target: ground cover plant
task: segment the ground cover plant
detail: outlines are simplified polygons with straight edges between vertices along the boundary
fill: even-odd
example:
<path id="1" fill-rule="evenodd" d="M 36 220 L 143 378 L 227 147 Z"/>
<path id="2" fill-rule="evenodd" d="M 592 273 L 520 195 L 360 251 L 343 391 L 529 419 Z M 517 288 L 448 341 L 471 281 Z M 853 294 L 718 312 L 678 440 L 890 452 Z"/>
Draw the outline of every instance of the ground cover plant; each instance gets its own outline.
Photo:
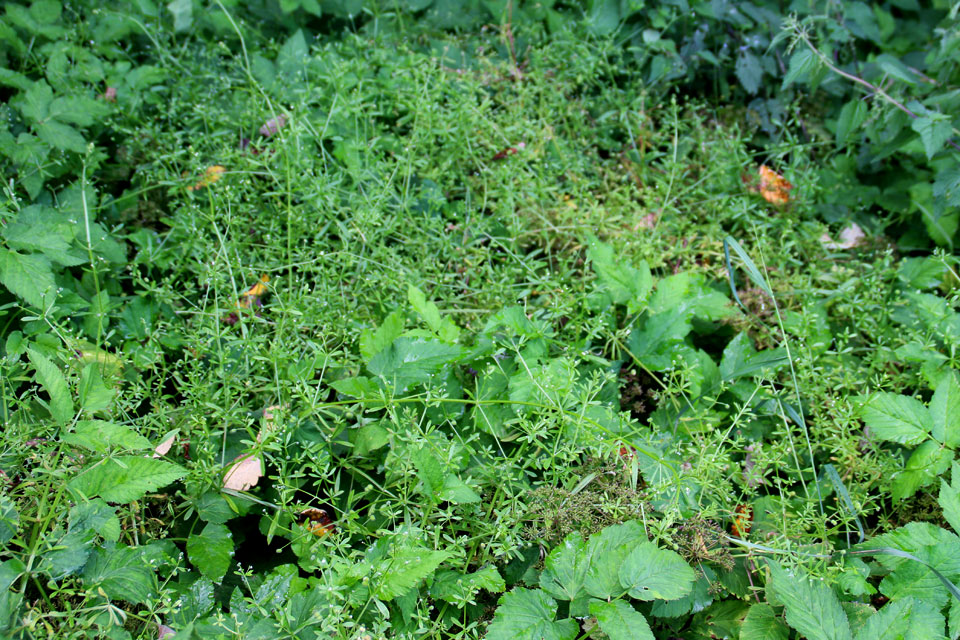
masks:
<path id="1" fill-rule="evenodd" d="M 98 3 L 7 2 L 0 17 L 0 165 L 5 183 L 0 219 L 0 636 L 15 638 L 845 638 L 960 638 L 960 391 L 955 130 L 957 11 L 935 3 L 518 2 L 320 0 Z"/>

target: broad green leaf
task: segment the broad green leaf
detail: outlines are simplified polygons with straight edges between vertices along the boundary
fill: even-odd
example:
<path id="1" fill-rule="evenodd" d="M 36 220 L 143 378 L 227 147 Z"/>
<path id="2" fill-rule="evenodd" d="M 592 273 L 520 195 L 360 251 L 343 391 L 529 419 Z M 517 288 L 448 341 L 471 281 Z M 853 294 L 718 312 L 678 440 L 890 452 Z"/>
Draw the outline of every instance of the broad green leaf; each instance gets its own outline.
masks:
<path id="1" fill-rule="evenodd" d="M 408 391 L 410 386 L 426 382 L 444 366 L 457 360 L 462 350 L 454 345 L 445 344 L 441 341 L 402 337 L 397 339 L 388 347 L 372 358 L 368 365 L 368 370 L 401 393 Z"/>
<path id="2" fill-rule="evenodd" d="M 96 593 L 100 590 L 110 599 L 121 599 L 134 604 L 145 604 L 155 597 L 159 590 L 154 570 L 143 557 L 140 549 L 110 543 L 106 546 L 94 550 L 83 571 L 83 581 L 89 592 Z"/>
<path id="3" fill-rule="evenodd" d="M 742 51 L 738 57 L 735 66 L 735 73 L 741 85 L 746 92 L 750 94 L 756 94 L 760 86 L 763 75 L 763 69 L 758 58 L 752 53 L 748 51 Z"/>
<path id="4" fill-rule="evenodd" d="M 897 600 L 912 597 L 939 607 L 946 605 L 951 598 L 950 592 L 940 578 L 931 568 L 936 569 L 941 575 L 954 577 L 960 574 L 960 539 L 943 529 L 940 528 L 942 541 L 938 544 L 926 546 L 919 546 L 912 552 L 921 562 L 911 559 L 906 559 L 892 572 L 883 578 L 879 586 L 879 591 L 892 600 Z"/>
<path id="5" fill-rule="evenodd" d="M 803 80 L 818 68 L 820 63 L 816 54 L 807 47 L 801 46 L 795 51 L 791 57 L 788 70 L 782 82 L 781 91 L 792 84 Z"/>
<path id="6" fill-rule="evenodd" d="M 35 254 L 23 254 L 0 248 L 0 282 L 9 290 L 32 306 L 42 309 L 56 299 L 56 286 L 51 268 L 50 262 L 46 257 Z"/>
<path id="7" fill-rule="evenodd" d="M 299 29 L 287 39 L 278 52 L 276 60 L 277 65 L 281 74 L 291 74 L 295 73 L 302 68 L 304 60 L 310 52 L 302 29 Z"/>
<path id="8" fill-rule="evenodd" d="M 353 455 L 360 456 L 366 456 L 371 452 L 384 446 L 390 442 L 390 432 L 379 423 L 372 423 L 360 427 L 357 431 L 354 440 L 354 444 Z"/>
<path id="9" fill-rule="evenodd" d="M 641 261 L 639 268 L 635 268 L 617 259 L 611 246 L 601 242 L 592 235 L 588 237 L 588 257 L 597 276 L 599 285 L 608 293 L 614 304 L 628 304 L 628 313 L 635 313 L 646 299 L 651 289 L 653 281 L 649 267 L 645 261 Z"/>
<path id="10" fill-rule="evenodd" d="M 452 604 L 462 605 L 463 602 L 474 601 L 476 594 L 482 589 L 492 593 L 501 593 L 505 588 L 505 582 L 495 566 L 488 566 L 473 573 L 464 575 L 454 571 L 446 570 L 437 572 L 430 585 L 429 590 L 431 597 L 443 600 Z"/>
<path id="11" fill-rule="evenodd" d="M 907 66 L 902 63 L 899 59 L 892 55 L 884 53 L 878 56 L 875 61 L 883 71 L 909 84 L 914 84 L 917 78 L 912 74 Z"/>
<path id="12" fill-rule="evenodd" d="M 560 621 L 555 620 L 558 607 L 556 601 L 540 590 L 531 590 L 523 588 L 518 588 L 501 596 L 493 621 L 488 626 L 486 640 L 573 640 L 578 636 L 579 626 L 575 620 L 567 619 Z"/>
<path id="13" fill-rule="evenodd" d="M 109 408 L 113 402 L 115 390 L 106 386 L 100 373 L 101 367 L 94 363 L 90 363 L 82 370 L 79 387 L 80 404 L 83 410 L 89 412 L 101 411 Z"/>
<path id="14" fill-rule="evenodd" d="M 455 474 L 449 473 L 444 476 L 443 483 L 438 495 L 443 500 L 456 504 L 474 503 L 481 501 L 481 496 Z"/>
<path id="15" fill-rule="evenodd" d="M 30 4 L 29 10 L 31 17 L 40 24 L 53 24 L 59 19 L 62 11 L 61 3 L 55 0 L 36 0 Z"/>
<path id="16" fill-rule="evenodd" d="M 930 115 L 915 118 L 911 123 L 911 128 L 919 134 L 923 143 L 928 159 L 932 158 L 952 136 L 952 126 L 949 116 L 929 111 Z"/>
<path id="17" fill-rule="evenodd" d="M 634 548 L 648 541 L 641 524 L 636 521 L 630 521 L 622 524 L 609 526 L 590 537 L 587 546 L 587 553 L 589 560 L 587 574 L 584 580 L 584 586 L 587 593 L 592 596 L 605 599 L 618 597 L 626 592 L 626 588 L 621 586 L 618 575 L 618 571 L 624 560 Z"/>
<path id="18" fill-rule="evenodd" d="M 620 7 L 622 3 L 617 0 L 590 0 L 586 18 L 587 29 L 593 34 L 597 36 L 605 36 L 614 32 L 619 25 L 621 18 Z"/>
<path id="19" fill-rule="evenodd" d="M 34 130 L 39 138 L 48 144 L 56 148 L 81 154 L 85 153 L 87 144 L 82 134 L 72 126 L 52 119 L 48 119 L 35 125 Z"/>
<path id="20" fill-rule="evenodd" d="M 590 557 L 587 553 L 587 545 L 579 533 L 571 533 L 557 547 L 552 550 L 545 560 L 545 567 L 540 577 L 540 586 L 544 591 L 552 596 L 561 600 L 574 600 L 584 594 L 584 583 L 590 562 Z"/>
<path id="21" fill-rule="evenodd" d="M 360 342 L 360 352 L 365 362 L 369 362 L 373 356 L 387 348 L 397 338 L 402 334 L 405 320 L 403 312 L 398 310 L 388 315 L 374 333 L 366 329 L 361 335 Z"/>
<path id="22" fill-rule="evenodd" d="M 955 461 L 952 465 L 951 478 L 953 484 L 948 484 L 945 479 L 941 479 L 941 484 L 938 502 L 942 510 L 944 519 L 948 522 L 953 529 L 955 533 L 960 534 L 960 466 Z"/>
<path id="23" fill-rule="evenodd" d="M 331 382 L 330 386 L 340 393 L 349 396 L 363 399 L 379 397 L 379 389 L 375 382 L 364 376 L 356 376 Z"/>
<path id="24" fill-rule="evenodd" d="M 847 617 L 836 596 L 828 585 L 822 582 L 791 575 L 774 562 L 769 562 L 768 566 L 771 574 L 771 589 L 776 598 L 785 605 L 787 623 L 809 640 L 850 640 L 852 636 Z"/>
<path id="25" fill-rule="evenodd" d="M 216 582 L 223 578 L 232 561 L 234 553 L 234 545 L 231 532 L 227 526 L 211 522 L 206 524 L 201 532 L 191 534 L 187 540 L 186 548 L 190 562 L 204 577 Z"/>
<path id="26" fill-rule="evenodd" d="M 152 444 L 148 439 L 140 435 L 129 427 L 99 420 L 83 420 L 77 422 L 72 432 L 61 435 L 62 442 L 70 445 L 83 448 L 100 453 L 105 453 L 112 448 L 117 448 L 132 451 L 152 449 Z"/>
<path id="27" fill-rule="evenodd" d="M 759 603 L 751 606 L 743 622 L 740 633 L 740 640 L 787 640 L 789 636 L 789 628 L 780 621 L 769 604 Z"/>
<path id="28" fill-rule="evenodd" d="M 938 475 L 948 469 L 954 453 L 933 440 L 927 440 L 915 449 L 910 456 L 904 469 L 894 477 L 892 484 L 892 497 L 895 502 L 911 496 L 921 487 L 929 485 L 935 481 Z"/>
<path id="29" fill-rule="evenodd" d="M 679 342 L 691 331 L 692 327 L 689 314 L 680 306 L 673 308 L 667 312 L 654 315 L 648 318 L 643 326 L 632 331 L 628 339 L 628 346 L 632 355 L 645 366 L 652 370 L 658 371 L 667 368 L 671 362 L 670 354 L 664 353 L 665 349 Z"/>
<path id="30" fill-rule="evenodd" d="M 171 0 L 166 6 L 172 15 L 174 20 L 174 32 L 181 32 L 189 30 L 193 23 L 193 5 L 192 0 Z"/>
<path id="31" fill-rule="evenodd" d="M 29 89 L 16 100 L 15 104 L 20 110 L 23 116 L 34 123 L 38 123 L 44 120 L 47 116 L 50 105 L 53 99 L 53 91 L 45 81 L 41 80 L 32 84 Z"/>
<path id="32" fill-rule="evenodd" d="M 906 598 L 896 601 L 891 601 L 867 619 L 856 635 L 856 640 L 926 640 L 943 637 L 946 620 L 935 605 L 912 598 Z"/>
<path id="33" fill-rule="evenodd" d="M 932 418 L 932 427 L 931 434 L 933 438 L 949 447 L 954 448 L 960 447 L 960 385 L 956 372 L 951 372 L 943 377 L 937 387 L 928 407 Z"/>
<path id="34" fill-rule="evenodd" d="M 14 502 L 5 496 L 0 496 L 0 545 L 4 545 L 12 539 L 16 533 L 19 527 L 19 515 Z"/>
<path id="35" fill-rule="evenodd" d="M 150 491 L 154 491 L 171 483 L 186 475 L 186 470 L 178 465 L 162 460 L 137 456 L 121 456 L 107 459 L 88 468 L 68 483 L 70 489 L 88 498 L 99 496 L 108 502 L 127 503 L 141 498 Z"/>
<path id="36" fill-rule="evenodd" d="M 679 554 L 669 550 L 661 549 L 651 542 L 643 542 L 632 550 L 624 560 L 619 569 L 618 574 L 621 585 L 634 598 L 645 601 L 657 599 L 670 600 L 683 597 L 691 591 L 695 578 L 695 573 Z"/>
<path id="37" fill-rule="evenodd" d="M 591 602 L 589 609 L 590 614 L 596 617 L 601 630 L 612 640 L 656 640 L 644 616 L 623 600 L 615 600 L 611 602 Z"/>
<path id="38" fill-rule="evenodd" d="M 408 285 L 408 301 L 417 313 L 423 318 L 430 330 L 435 332 L 439 330 L 442 322 L 442 319 L 437 305 L 432 302 L 426 300 L 424 293 L 412 285 Z"/>
<path id="39" fill-rule="evenodd" d="M 67 423 L 74 418 L 74 407 L 72 398 L 63 374 L 59 368 L 43 355 L 32 349 L 28 349 L 28 358 L 35 368 L 37 380 L 49 396 L 49 408 L 54 419 L 62 425 Z"/>
<path id="40" fill-rule="evenodd" d="M 917 445 L 928 438 L 932 422 L 931 416 L 928 410 L 920 401 L 908 396 L 886 392 L 874 394 L 861 409 L 861 416 L 870 430 L 871 435 L 881 440 L 885 440 L 907 445 Z"/>
<path id="41" fill-rule="evenodd" d="M 450 554 L 446 552 L 412 547 L 396 547 L 391 550 L 391 555 L 382 568 L 382 577 L 374 589 L 377 596 L 384 600 L 389 600 L 403 596 L 420 583 L 423 579 L 432 574 L 441 563 L 448 558 Z"/>
<path id="42" fill-rule="evenodd" d="M 836 143 L 838 147 L 844 146 L 847 142 L 851 134 L 858 131 L 869 115 L 869 110 L 867 104 L 863 99 L 855 98 L 845 104 L 840 113 L 836 127 Z"/>
<path id="43" fill-rule="evenodd" d="M 61 122 L 85 127 L 90 126 L 111 113 L 112 109 L 104 100 L 97 100 L 85 97 L 66 96 L 54 99 L 49 108 L 49 116 Z"/>

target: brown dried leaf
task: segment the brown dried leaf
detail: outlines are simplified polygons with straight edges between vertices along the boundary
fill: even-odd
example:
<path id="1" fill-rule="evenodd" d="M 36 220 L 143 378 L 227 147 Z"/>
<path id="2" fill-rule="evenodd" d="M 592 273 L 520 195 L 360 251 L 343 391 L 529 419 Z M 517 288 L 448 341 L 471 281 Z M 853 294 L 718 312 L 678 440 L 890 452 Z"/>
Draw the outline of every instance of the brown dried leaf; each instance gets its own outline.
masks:
<path id="1" fill-rule="evenodd" d="M 239 491 L 245 491 L 256 485 L 258 481 L 263 474 L 262 469 L 262 462 L 260 458 L 253 454 L 244 454 L 236 459 L 224 477 L 224 488 Z"/>

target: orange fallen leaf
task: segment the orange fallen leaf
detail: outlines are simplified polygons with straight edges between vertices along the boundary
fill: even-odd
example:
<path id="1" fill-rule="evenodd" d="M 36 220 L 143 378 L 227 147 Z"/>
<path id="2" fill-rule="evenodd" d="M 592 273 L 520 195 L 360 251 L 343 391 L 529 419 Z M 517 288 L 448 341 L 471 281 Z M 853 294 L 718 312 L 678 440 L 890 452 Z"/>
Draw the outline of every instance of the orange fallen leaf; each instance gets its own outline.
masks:
<path id="1" fill-rule="evenodd" d="M 267 291 L 267 284 L 270 280 L 269 276 L 264 274 L 260 278 L 260 280 L 249 289 L 242 294 L 237 306 L 241 308 L 248 308 L 252 306 L 258 306 L 260 299 Z"/>
<path id="2" fill-rule="evenodd" d="M 219 181 L 225 172 L 225 167 L 220 165 L 214 165 L 207 168 L 198 182 L 193 185 L 187 187 L 187 191 L 194 191 L 211 185 Z"/>
<path id="3" fill-rule="evenodd" d="M 762 197 L 772 204 L 779 205 L 783 205 L 787 203 L 789 199 L 789 192 L 794 186 L 779 174 L 762 164 L 759 169 L 760 177 L 760 181 L 759 190 Z"/>
<path id="4" fill-rule="evenodd" d="M 751 505 L 740 505 L 736 506 L 735 513 L 731 527 L 731 533 L 738 538 L 742 538 L 750 531 L 753 518 L 753 513 Z"/>
<path id="5" fill-rule="evenodd" d="M 312 534 L 321 537 L 334 530 L 334 525 L 331 517 L 325 509 L 313 508 L 307 508 L 301 512 L 299 520 L 302 525 L 309 529 Z"/>

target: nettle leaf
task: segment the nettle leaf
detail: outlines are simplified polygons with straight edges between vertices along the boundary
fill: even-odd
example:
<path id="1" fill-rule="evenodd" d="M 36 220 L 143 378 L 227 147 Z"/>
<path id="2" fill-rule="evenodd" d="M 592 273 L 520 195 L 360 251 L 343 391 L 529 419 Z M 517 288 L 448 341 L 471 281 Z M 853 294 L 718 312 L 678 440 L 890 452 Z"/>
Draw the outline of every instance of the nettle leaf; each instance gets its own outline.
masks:
<path id="1" fill-rule="evenodd" d="M 683 597 L 691 592 L 696 575 L 694 571 L 679 554 L 669 550 L 661 549 L 651 542 L 643 542 L 630 552 L 619 569 L 618 575 L 621 584 L 632 597 L 644 601 L 648 601 L 656 599 L 671 600 Z"/>
<path id="2" fill-rule="evenodd" d="M 382 577 L 374 590 L 377 596 L 384 600 L 389 600 L 403 596 L 418 585 L 423 579 L 432 574 L 439 565 L 451 555 L 447 552 L 431 550 L 426 548 L 398 546 L 392 548 L 390 557 L 385 562 L 382 569 Z"/>
<path id="3" fill-rule="evenodd" d="M 869 109 L 866 102 L 858 98 L 854 98 L 845 104 L 840 113 L 836 127 L 836 143 L 839 148 L 845 145 L 852 133 L 857 132 L 866 120 L 869 114 Z"/>
<path id="4" fill-rule="evenodd" d="M 39 138 L 50 145 L 56 148 L 81 154 L 85 152 L 87 143 L 82 134 L 70 125 L 52 119 L 48 119 L 34 126 L 34 130 Z"/>
<path id="5" fill-rule="evenodd" d="M 756 94 L 759 89 L 763 74 L 763 69 L 758 58 L 752 53 L 748 51 L 744 51 L 738 56 L 735 67 L 735 73 L 743 88 L 750 94 Z"/>
<path id="6" fill-rule="evenodd" d="M 136 456 L 121 456 L 107 459 L 88 468 L 67 484 L 69 488 L 87 498 L 99 496 L 108 502 L 127 503 L 141 498 L 147 493 L 168 485 L 186 475 L 186 470 L 178 465 L 162 460 Z"/>
<path id="7" fill-rule="evenodd" d="M 869 617 L 856 635 L 856 640 L 924 640 L 943 637 L 946 620 L 935 605 L 913 598 L 905 598 L 900 600 L 889 602 L 876 613 Z"/>
<path id="8" fill-rule="evenodd" d="M 49 408 L 54 419 L 61 424 L 65 424 L 74 418 L 74 408 L 72 398 L 63 374 L 60 369 L 47 358 L 33 349 L 28 349 L 28 358 L 35 368 L 37 380 L 49 396 Z"/>
<path id="9" fill-rule="evenodd" d="M 929 437 L 932 420 L 929 411 L 920 401 L 908 396 L 886 392 L 874 394 L 863 406 L 860 412 L 862 418 L 869 428 L 872 435 L 881 440 L 885 440 L 907 445 L 918 445 Z"/>
<path id="10" fill-rule="evenodd" d="M 596 617 L 601 630 L 612 640 L 654 640 L 655 638 L 644 616 L 623 600 L 615 600 L 611 602 L 591 602 L 589 609 L 590 614 Z"/>
<path id="11" fill-rule="evenodd" d="M 769 561 L 768 565 L 771 575 L 771 588 L 776 598 L 785 605 L 787 623 L 809 640 L 851 640 L 852 636 L 847 617 L 838 599 L 829 586 L 821 582 L 791 575 L 775 563 Z"/>
<path id="12" fill-rule="evenodd" d="M 112 448 L 118 448 L 130 451 L 145 450 L 152 448 L 152 443 L 129 427 L 99 420 L 83 420 L 76 423 L 73 432 L 61 435 L 61 440 L 69 445 L 83 448 L 100 453 L 105 453 Z"/>
<path id="13" fill-rule="evenodd" d="M 114 389 L 106 386 L 101 375 L 101 367 L 94 363 L 86 365 L 81 373 L 79 388 L 80 403 L 83 410 L 89 412 L 95 412 L 107 409 L 112 405 L 115 393 Z"/>
<path id="14" fill-rule="evenodd" d="M 558 606 L 556 601 L 541 590 L 531 590 L 523 588 L 518 588 L 501 596 L 493 621 L 488 625 L 486 640 L 575 640 L 579 631 L 579 626 L 574 619 L 555 620 Z"/>
<path id="15" fill-rule="evenodd" d="M 740 640 L 788 640 L 789 634 L 789 628 L 783 624 L 770 605 L 762 603 L 752 605 L 743 621 L 740 632 Z"/>
<path id="16" fill-rule="evenodd" d="M 584 583 L 590 563 L 590 557 L 587 553 L 587 546 L 580 533 L 571 533 L 556 548 L 552 550 L 545 560 L 545 567 L 540 577 L 540 586 L 544 591 L 552 596 L 562 600 L 574 600 L 584 593 Z"/>
<path id="17" fill-rule="evenodd" d="M 929 412 L 932 417 L 932 424 L 931 435 L 939 442 L 951 448 L 957 448 L 960 444 L 960 385 L 956 372 L 951 372 L 944 376 L 937 386 L 929 405 Z"/>
<path id="18" fill-rule="evenodd" d="M 0 248 L 0 282 L 11 292 L 33 306 L 41 309 L 56 299 L 56 285 L 49 260 L 43 256 L 35 254 L 21 254 L 15 251 Z"/>
<path id="19" fill-rule="evenodd" d="M 90 592 L 95 593 L 100 589 L 109 599 L 121 599 L 134 604 L 145 604 L 153 598 L 158 590 L 157 580 L 152 568 L 143 557 L 140 549 L 109 543 L 104 547 L 94 550 L 83 571 L 83 582 Z"/>
<path id="20" fill-rule="evenodd" d="M 234 552 L 234 544 L 232 538 L 232 534 L 226 525 L 209 522 L 199 534 L 191 534 L 187 541 L 186 548 L 190 561 L 200 572 L 203 576 L 215 582 L 220 580 L 226 573 L 231 563 Z"/>
<path id="21" fill-rule="evenodd" d="M 583 587 L 589 595 L 599 598 L 615 598 L 623 594 L 627 588 L 621 586 L 618 574 L 619 569 L 625 559 L 635 547 L 648 541 L 641 524 L 635 520 L 621 524 L 607 527 L 597 534 L 590 537 L 587 547 L 587 554 L 589 558 L 588 568 Z"/>
<path id="22" fill-rule="evenodd" d="M 818 69 L 819 63 L 818 56 L 813 51 L 806 47 L 801 47 L 791 56 L 788 71 L 784 77 L 781 87 L 781 90 L 785 89 L 791 85 L 804 79 Z"/>

